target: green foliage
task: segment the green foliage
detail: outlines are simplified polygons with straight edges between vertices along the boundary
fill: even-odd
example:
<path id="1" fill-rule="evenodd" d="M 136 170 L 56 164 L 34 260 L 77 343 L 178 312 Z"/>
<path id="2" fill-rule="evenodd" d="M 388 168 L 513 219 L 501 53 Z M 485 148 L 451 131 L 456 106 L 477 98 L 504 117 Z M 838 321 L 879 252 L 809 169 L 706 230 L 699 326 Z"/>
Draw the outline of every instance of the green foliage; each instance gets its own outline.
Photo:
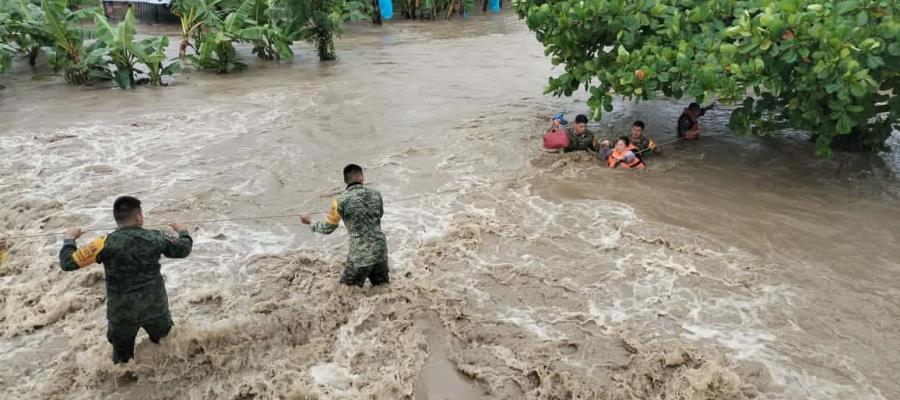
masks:
<path id="1" fill-rule="evenodd" d="M 447 19 L 451 19 L 453 15 L 458 14 L 463 15 L 471 12 L 474 7 L 474 0 L 401 0 L 398 2 L 400 14 L 409 19 L 429 19 L 434 20 L 445 15 Z M 486 10 L 488 0 L 483 0 L 484 9 Z"/>
<path id="2" fill-rule="evenodd" d="M 714 98 L 738 105 L 732 112 L 730 127 L 737 133 L 765 134 L 788 127 L 804 129 L 814 134 L 817 155 L 829 156 L 834 145 L 849 142 L 861 150 L 879 150 L 900 117 L 898 90 L 900 62 L 900 9 L 894 0 L 813 1 L 809 0 L 633 0 L 523 0 L 515 6 L 544 47 L 553 64 L 564 66 L 564 73 L 550 79 L 547 93 L 568 96 L 581 87 L 590 92 L 589 103 L 595 119 L 612 110 L 613 93 L 637 100 L 654 98 L 658 93 L 675 98 L 689 97 L 702 101 Z"/>
<path id="3" fill-rule="evenodd" d="M 285 14 L 274 0 L 243 0 L 224 12 L 218 11 L 220 0 L 176 0 L 172 6 L 172 11 L 181 19 L 182 39 L 179 53 L 181 58 L 185 58 L 189 47 L 196 51 L 189 58 L 194 65 L 202 69 L 225 73 L 243 70 L 247 67 L 240 59 L 234 46 L 237 43 L 250 43 L 258 57 L 269 60 L 289 59 L 293 57 L 292 44 L 292 35 L 288 30 L 288 24 L 280 17 Z"/>
<path id="4" fill-rule="evenodd" d="M 149 84 L 156 86 L 162 85 L 162 75 L 173 75 L 181 67 L 177 60 L 164 67 L 165 49 L 168 45 L 168 37 L 149 38 L 139 42 L 135 42 L 136 22 L 132 9 L 128 9 L 124 18 L 115 28 L 111 27 L 105 17 L 99 14 L 95 14 L 96 39 L 99 45 L 91 54 L 111 63 L 106 69 L 110 78 L 116 82 L 120 88 L 133 88 L 136 83 L 136 75 L 145 71 L 137 69 L 141 63 L 148 68 Z"/>
<path id="5" fill-rule="evenodd" d="M 45 23 L 43 10 L 37 5 L 25 0 L 12 0 L 0 3 L 0 43 L 4 43 L 7 49 L 14 49 L 8 53 L 21 53 L 28 56 L 30 65 L 34 66 L 38 55 L 42 47 L 51 41 L 44 33 L 42 27 Z"/>
<path id="6" fill-rule="evenodd" d="M 101 54 L 97 50 L 96 43 L 86 47 L 84 41 L 92 37 L 92 31 L 81 26 L 81 22 L 93 15 L 95 10 L 89 9 L 74 11 L 69 10 L 67 0 L 42 0 L 42 9 L 44 13 L 45 23 L 41 28 L 48 39 L 49 45 L 45 50 L 48 54 L 49 62 L 54 71 L 62 71 L 67 82 L 75 84 L 83 84 L 102 79 L 108 75 Z"/>
<path id="7" fill-rule="evenodd" d="M 200 45 L 196 55 L 187 56 L 195 66 L 202 69 L 224 74 L 244 70 L 247 65 L 241 61 L 238 55 L 230 37 L 224 33 L 220 32 L 212 32 L 206 34 Z"/>
<path id="8" fill-rule="evenodd" d="M 284 27 L 277 24 L 277 20 L 272 17 L 272 7 L 274 0 L 245 0 L 237 9 L 227 16 L 221 30 L 235 39 L 253 44 L 253 53 L 259 57 L 268 60 L 289 59 L 293 57 L 293 52 L 291 48 L 292 42 Z"/>
<path id="9" fill-rule="evenodd" d="M 324 61 L 337 59 L 333 42 L 335 36 L 341 34 L 341 24 L 355 15 L 351 10 L 358 10 L 363 6 L 342 0 L 281 0 L 285 10 L 285 19 L 288 24 L 288 31 L 293 32 L 296 39 L 311 41 L 316 45 L 319 58 Z"/>
<path id="10" fill-rule="evenodd" d="M 135 49 L 134 36 L 136 32 L 136 21 L 131 8 L 129 8 L 123 20 L 114 28 L 109 25 L 105 17 L 99 14 L 94 17 L 97 41 L 103 45 L 95 51 L 101 56 L 110 60 L 114 68 L 110 68 L 110 76 L 122 89 L 133 87 L 135 83 L 136 66 L 139 61 Z"/>
<path id="11" fill-rule="evenodd" d="M 179 58 L 184 60 L 187 54 L 188 48 L 193 48 L 196 52 L 199 48 L 199 43 L 207 33 L 222 23 L 222 19 L 216 8 L 218 4 L 221 0 L 174 0 L 170 8 L 174 15 L 178 16 L 181 24 L 182 35 L 179 50 Z"/>
<path id="12" fill-rule="evenodd" d="M 138 57 L 148 68 L 149 84 L 153 86 L 162 86 L 162 76 L 169 76 L 173 75 L 181 70 L 181 64 L 177 61 L 173 61 L 164 66 L 163 63 L 166 57 L 165 50 L 168 46 L 169 42 L 166 36 L 149 38 L 145 39 L 139 42 L 136 48 L 136 53 Z"/>

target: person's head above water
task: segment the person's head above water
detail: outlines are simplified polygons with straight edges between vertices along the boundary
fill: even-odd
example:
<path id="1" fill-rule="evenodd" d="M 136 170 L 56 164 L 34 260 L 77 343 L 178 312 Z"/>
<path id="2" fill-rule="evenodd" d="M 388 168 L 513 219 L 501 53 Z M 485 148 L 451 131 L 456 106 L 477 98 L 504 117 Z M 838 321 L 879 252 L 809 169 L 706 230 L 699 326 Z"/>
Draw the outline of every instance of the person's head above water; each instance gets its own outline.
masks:
<path id="1" fill-rule="evenodd" d="M 114 219 L 119 227 L 130 226 L 142 226 L 143 222 L 143 217 L 140 200 L 131 196 L 121 196 L 114 201 L 113 209 Z"/>
<path id="2" fill-rule="evenodd" d="M 699 104 L 695 102 L 692 103 L 691 102 L 687 109 L 688 113 L 695 117 L 699 116 L 701 111 L 701 108 Z"/>
<path id="3" fill-rule="evenodd" d="M 625 136 L 624 136 L 617 138 L 615 145 L 615 149 L 621 151 L 622 151 L 626 150 L 630 143 L 629 138 Z"/>
<path id="4" fill-rule="evenodd" d="M 588 121 L 587 115 L 580 114 L 575 117 L 574 132 L 577 134 L 583 134 L 586 128 Z"/>
<path id="5" fill-rule="evenodd" d="M 645 128 L 645 125 L 643 121 L 638 120 L 634 122 L 631 128 L 630 132 L 632 140 L 636 140 L 641 138 L 642 135 Z"/>
<path id="6" fill-rule="evenodd" d="M 363 184 L 364 180 L 363 169 L 359 165 L 353 164 L 349 164 L 344 168 L 343 173 L 344 180 L 345 184 L 349 185 L 354 183 L 358 183 Z"/>

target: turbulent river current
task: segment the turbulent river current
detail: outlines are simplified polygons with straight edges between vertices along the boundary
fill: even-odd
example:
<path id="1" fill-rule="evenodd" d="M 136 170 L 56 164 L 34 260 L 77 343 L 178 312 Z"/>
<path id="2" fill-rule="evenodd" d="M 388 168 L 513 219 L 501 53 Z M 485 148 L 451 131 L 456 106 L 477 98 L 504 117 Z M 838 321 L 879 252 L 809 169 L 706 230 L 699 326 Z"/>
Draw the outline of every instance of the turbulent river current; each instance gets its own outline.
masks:
<path id="1" fill-rule="evenodd" d="M 537 40 L 513 14 L 446 22 L 398 22 L 383 27 L 351 26 L 338 43 L 339 61 L 320 64 L 311 48 L 301 45 L 293 62 L 252 62 L 247 72 L 223 76 L 194 72 L 178 76 L 169 88 L 127 90 L 74 87 L 18 64 L 0 91 L 0 237 L 63 231 L 67 226 L 107 227 L 113 224 L 110 208 L 116 196 L 128 194 L 142 198 L 147 224 L 321 211 L 343 187 L 340 171 L 349 162 L 362 164 L 369 184 L 383 193 L 392 280 L 389 288 L 347 289 L 337 283 L 348 248 L 345 228 L 328 237 L 314 235 L 294 217 L 191 224 L 196 245 L 189 259 L 164 261 L 163 269 L 176 328 L 159 346 L 140 334 L 134 363 L 114 367 L 106 337 L 104 274 L 101 266 L 65 273 L 58 266 L 59 236 L 13 241 L 0 270 L 0 397 L 7 399 L 891 399 L 900 398 L 900 194 L 895 176 L 900 160 L 890 155 L 839 155 L 829 160 L 816 159 L 802 134 L 768 138 L 738 138 L 727 133 L 728 109 L 713 109 L 701 121 L 707 132 L 697 143 L 672 143 L 675 122 L 686 101 L 623 102 L 590 129 L 602 136 L 625 135 L 634 119 L 645 120 L 648 135 L 665 144 L 643 172 L 612 171 L 588 154 L 547 155 L 540 150 L 541 133 L 554 112 L 585 113 L 584 97 L 558 98 L 541 95 L 552 69 Z M 104 232 L 88 232 L 82 243 Z"/>

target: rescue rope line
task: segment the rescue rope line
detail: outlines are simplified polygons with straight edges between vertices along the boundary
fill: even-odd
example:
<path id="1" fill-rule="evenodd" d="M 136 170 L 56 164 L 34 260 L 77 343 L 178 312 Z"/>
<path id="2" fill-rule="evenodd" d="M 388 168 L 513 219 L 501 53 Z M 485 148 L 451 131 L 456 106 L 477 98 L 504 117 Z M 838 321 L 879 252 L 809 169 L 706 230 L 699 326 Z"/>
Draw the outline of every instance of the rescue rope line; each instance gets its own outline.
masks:
<path id="1" fill-rule="evenodd" d="M 236 217 L 189 221 L 181 222 L 185 225 L 194 225 L 238 221 L 250 221 L 276 219 L 299 217 L 301 213 L 292 213 L 290 214 L 281 214 L 257 216 Z M 447 194 L 461 192 L 467 190 L 476 189 L 473 187 L 461 187 L 417 195 L 391 200 L 391 204 L 404 202 Z M 48 233 L 0 238 L 4 240 L 15 240 L 30 239 L 62 235 L 66 232 L 52 232 Z M 487 186 L 524 179 L 523 177 L 515 177 L 491 181 L 477 186 Z M 112 231 L 118 227 L 102 227 L 100 228 L 93 228 L 83 229 L 82 232 Z M 143 225 L 146 227 L 164 227 L 170 225 L 169 223 Z M 310 215 L 323 215 L 329 213 L 326 211 L 317 211 L 308 213 Z"/>
<path id="2" fill-rule="evenodd" d="M 251 221 L 277 219 L 299 217 L 300 213 L 293 213 L 289 214 L 281 214 L 257 216 L 237 217 L 213 219 L 188 221 L 182 223 L 186 225 L 194 225 L 238 221 Z M 396 199 L 391 201 L 392 204 L 448 194 L 461 192 L 467 190 L 474 189 L 471 187 L 462 187 L 460 188 L 450 189 L 417 195 Z M 1 238 L 5 240 L 17 240 L 56 236 L 65 234 L 65 232 L 52 232 L 48 233 L 16 236 L 4 238 Z M 519 177 L 514 177 L 491 181 L 478 186 L 489 186 L 501 183 L 515 181 L 527 178 Z M 116 229 L 118 227 L 103 227 L 99 228 L 93 228 L 83 229 L 82 232 L 87 232 L 108 231 Z M 684 139 L 681 137 L 676 139 L 655 145 L 658 147 L 669 145 Z M 167 223 L 155 224 L 143 225 L 146 227 L 164 227 L 170 225 Z M 309 215 L 320 215 L 327 214 L 327 211 L 310 212 Z M 636 156 L 651 149 L 648 148 L 635 153 Z"/>

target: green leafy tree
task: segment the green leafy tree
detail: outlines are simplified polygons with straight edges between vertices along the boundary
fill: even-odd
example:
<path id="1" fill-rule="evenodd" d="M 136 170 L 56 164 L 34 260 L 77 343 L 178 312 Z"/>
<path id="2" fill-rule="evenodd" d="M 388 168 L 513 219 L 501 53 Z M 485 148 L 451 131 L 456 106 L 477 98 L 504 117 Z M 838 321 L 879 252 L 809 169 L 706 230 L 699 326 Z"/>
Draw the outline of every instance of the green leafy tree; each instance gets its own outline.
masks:
<path id="1" fill-rule="evenodd" d="M 549 80 L 548 93 L 567 96 L 582 87 L 590 92 L 589 103 L 596 120 L 611 110 L 614 93 L 637 101 L 655 98 L 659 93 L 674 98 L 690 97 L 703 102 L 714 98 L 738 105 L 732 112 L 730 127 L 737 133 L 767 134 L 789 127 L 811 131 L 818 156 L 830 156 L 832 148 L 879 150 L 900 118 L 900 100 L 897 96 L 900 64 L 900 9 L 896 0 L 813 1 L 805 0 L 561 0 L 524 0 L 516 3 L 517 11 L 535 33 L 554 65 L 563 65 L 564 72 Z"/>
<path id="2" fill-rule="evenodd" d="M 98 80 L 106 79 L 108 75 L 103 58 L 103 53 L 97 43 L 85 47 L 85 40 L 93 37 L 93 31 L 82 26 L 81 23 L 95 14 L 95 9 L 84 9 L 73 11 L 69 9 L 67 0 L 42 0 L 42 9 L 47 22 L 42 27 L 44 33 L 49 39 L 50 45 L 44 49 L 48 54 L 50 66 L 57 72 L 62 71 L 67 82 L 75 84 L 84 84 Z"/>

